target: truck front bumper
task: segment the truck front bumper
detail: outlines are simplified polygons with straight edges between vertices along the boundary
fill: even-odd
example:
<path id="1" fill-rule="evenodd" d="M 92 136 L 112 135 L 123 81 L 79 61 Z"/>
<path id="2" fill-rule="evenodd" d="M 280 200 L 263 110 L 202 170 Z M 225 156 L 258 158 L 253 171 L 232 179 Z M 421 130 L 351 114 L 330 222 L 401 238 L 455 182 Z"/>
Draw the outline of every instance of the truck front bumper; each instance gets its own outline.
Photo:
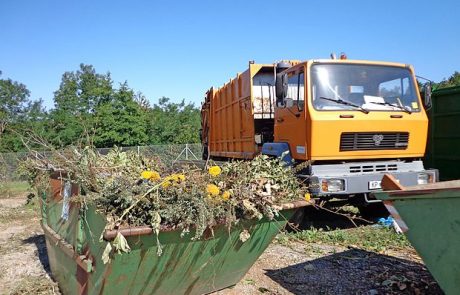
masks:
<path id="1" fill-rule="evenodd" d="M 312 174 L 309 179 L 309 184 L 310 192 L 316 196 L 345 195 L 350 195 L 375 192 L 381 190 L 380 184 L 384 174 L 389 174 L 393 176 L 404 186 L 411 186 L 435 182 L 438 180 L 438 170 L 434 169 L 424 169 L 422 161 L 404 162 L 393 161 L 395 162 L 380 162 L 352 163 L 328 165 L 319 165 L 312 168 Z"/>

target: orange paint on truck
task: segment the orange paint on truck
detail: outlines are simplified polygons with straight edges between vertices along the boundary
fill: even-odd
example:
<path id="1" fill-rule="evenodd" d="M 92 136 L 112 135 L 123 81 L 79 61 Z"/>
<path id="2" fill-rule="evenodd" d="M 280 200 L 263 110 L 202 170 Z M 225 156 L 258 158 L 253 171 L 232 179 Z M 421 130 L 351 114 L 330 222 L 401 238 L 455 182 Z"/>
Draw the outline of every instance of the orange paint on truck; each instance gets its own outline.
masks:
<path id="1" fill-rule="evenodd" d="M 275 64 L 250 64 L 247 70 L 218 89 L 212 88 L 208 91 L 202 110 L 203 143 L 207 146 L 211 157 L 240 158 L 252 158 L 260 152 L 262 144 L 266 142 L 288 142 L 293 159 L 299 160 L 352 160 L 406 158 L 419 158 L 424 156 L 427 137 L 428 120 L 421 100 L 412 67 L 404 64 L 380 62 L 342 60 L 311 60 L 304 62 L 292 62 L 293 66 L 284 71 L 293 77 L 303 72 L 303 102 L 299 105 L 276 106 L 275 93 Z M 346 66 L 361 65 L 403 69 L 410 72 L 414 85 L 409 85 L 415 92 L 416 100 L 410 105 L 419 107 L 410 114 L 402 110 L 370 110 L 368 114 L 353 109 L 335 110 L 316 110 L 313 104 L 311 70 L 313 65 L 342 65 Z M 398 149 L 381 149 L 340 151 L 342 133 L 367 133 L 408 133 L 409 138 L 407 147 Z M 260 107 L 261 103 L 266 105 Z"/>

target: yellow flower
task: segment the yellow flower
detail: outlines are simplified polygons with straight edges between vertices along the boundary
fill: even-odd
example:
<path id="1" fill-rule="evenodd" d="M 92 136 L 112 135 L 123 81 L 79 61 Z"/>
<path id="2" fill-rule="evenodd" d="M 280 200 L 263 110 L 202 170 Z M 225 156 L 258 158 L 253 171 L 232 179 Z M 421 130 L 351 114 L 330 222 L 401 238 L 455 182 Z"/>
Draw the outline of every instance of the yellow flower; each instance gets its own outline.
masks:
<path id="1" fill-rule="evenodd" d="M 160 178 L 160 174 L 158 172 L 149 170 L 144 170 L 146 171 L 142 171 L 141 176 L 141 178 L 153 181 L 161 179 Z"/>
<path id="2" fill-rule="evenodd" d="M 155 171 L 152 171 L 152 173 L 149 179 L 152 181 L 156 181 L 161 179 L 161 177 L 159 173 Z"/>
<path id="3" fill-rule="evenodd" d="M 226 201 L 227 200 L 230 198 L 231 194 L 231 193 L 230 191 L 226 191 L 222 194 L 221 198 Z"/>
<path id="4" fill-rule="evenodd" d="M 208 194 L 208 196 L 218 196 L 220 194 L 220 190 L 216 185 L 212 184 L 208 184 L 206 190 Z"/>
<path id="5" fill-rule="evenodd" d="M 311 196 L 310 193 L 306 192 L 308 193 L 305 193 L 304 197 L 305 201 L 309 202 L 311 200 Z"/>
<path id="6" fill-rule="evenodd" d="M 146 179 L 150 179 L 152 177 L 153 173 L 153 172 L 149 170 L 144 170 L 146 171 L 142 171 L 141 176 L 141 178 Z"/>
<path id="7" fill-rule="evenodd" d="M 165 178 L 163 182 L 162 181 L 161 185 L 163 188 L 167 188 L 171 186 L 172 184 L 171 180 L 167 177 L 168 178 Z"/>
<path id="8" fill-rule="evenodd" d="M 185 180 L 185 175 L 183 174 L 174 174 L 171 176 L 174 181 L 178 183 L 180 183 Z"/>
<path id="9" fill-rule="evenodd" d="M 222 171 L 220 167 L 218 166 L 213 166 L 208 169 L 209 174 L 214 177 L 219 176 L 217 175 L 221 174 L 221 170 Z"/>
<path id="10" fill-rule="evenodd" d="M 184 181 L 185 181 L 185 175 L 183 174 L 171 174 L 173 175 L 166 176 L 161 184 L 163 188 L 167 188 L 173 185 L 178 184 Z"/>

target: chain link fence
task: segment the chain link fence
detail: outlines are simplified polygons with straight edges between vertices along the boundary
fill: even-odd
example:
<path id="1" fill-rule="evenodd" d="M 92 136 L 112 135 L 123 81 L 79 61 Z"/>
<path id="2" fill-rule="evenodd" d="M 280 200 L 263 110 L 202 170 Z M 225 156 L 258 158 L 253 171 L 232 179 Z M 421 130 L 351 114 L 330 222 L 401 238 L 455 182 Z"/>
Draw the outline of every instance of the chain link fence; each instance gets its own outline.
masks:
<path id="1" fill-rule="evenodd" d="M 147 157 L 150 156 L 158 156 L 165 164 L 169 165 L 176 161 L 191 160 L 197 160 L 201 159 L 202 152 L 202 148 L 201 144 L 176 144 L 172 145 L 157 145 L 145 146 L 123 147 L 122 151 L 134 151 Z M 4 153 L 0 154 L 0 181 L 12 181 L 21 180 L 20 176 L 17 170 L 21 161 L 25 160 L 29 154 L 28 152 L 20 152 L 16 153 Z M 102 154 L 107 154 L 112 148 L 98 148 L 98 152 Z M 47 153 L 40 153 L 43 154 Z"/>

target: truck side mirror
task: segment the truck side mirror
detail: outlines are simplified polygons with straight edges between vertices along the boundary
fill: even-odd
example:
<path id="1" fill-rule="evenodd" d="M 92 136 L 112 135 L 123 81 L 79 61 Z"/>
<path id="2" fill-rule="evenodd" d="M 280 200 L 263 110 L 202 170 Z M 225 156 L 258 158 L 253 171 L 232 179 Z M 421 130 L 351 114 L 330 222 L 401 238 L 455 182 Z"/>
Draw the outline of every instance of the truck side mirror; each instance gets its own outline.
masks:
<path id="1" fill-rule="evenodd" d="M 427 110 L 431 108 L 432 107 L 432 103 L 431 94 L 432 94 L 431 83 L 426 83 L 424 87 L 424 101 L 423 101 L 425 109 Z"/>
<path id="2" fill-rule="evenodd" d="M 276 90 L 277 104 L 282 103 L 286 97 L 287 96 L 288 80 L 287 74 L 283 73 L 280 73 L 276 75 L 276 82 L 275 86 Z"/>

